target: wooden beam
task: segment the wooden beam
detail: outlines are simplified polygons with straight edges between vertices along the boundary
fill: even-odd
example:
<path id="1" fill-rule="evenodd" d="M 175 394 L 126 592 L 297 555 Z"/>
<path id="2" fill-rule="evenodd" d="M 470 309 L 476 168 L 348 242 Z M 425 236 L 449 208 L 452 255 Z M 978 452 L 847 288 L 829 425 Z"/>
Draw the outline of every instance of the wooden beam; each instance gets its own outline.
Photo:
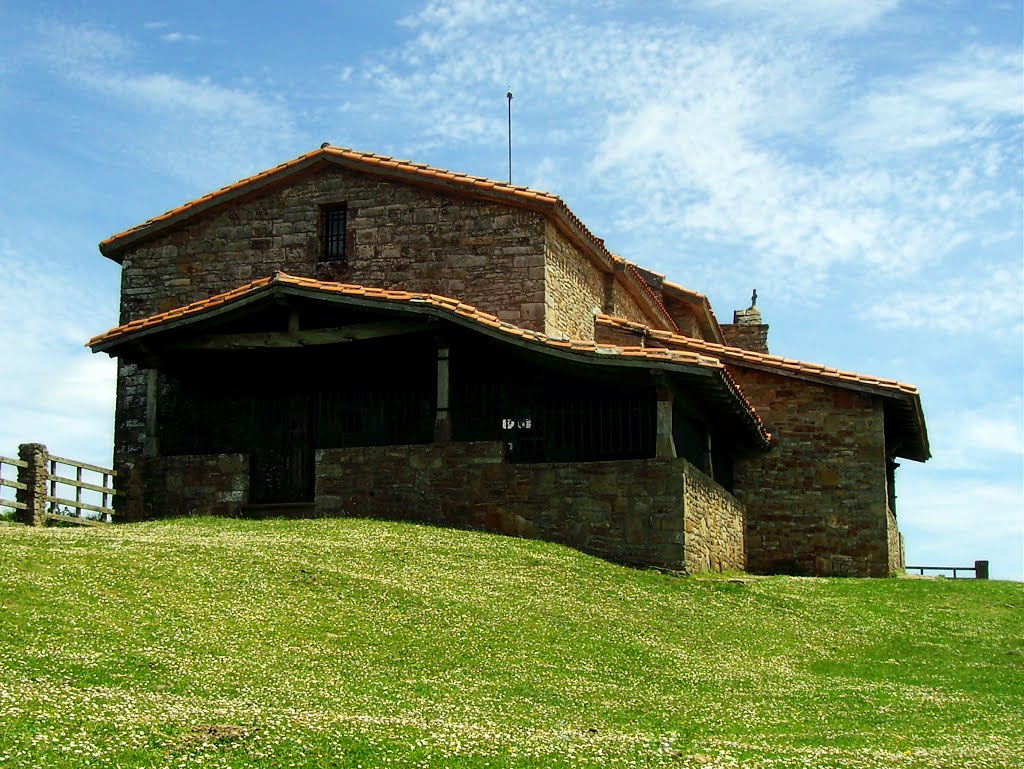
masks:
<path id="1" fill-rule="evenodd" d="M 674 440 L 673 429 L 674 396 L 671 388 L 663 384 L 656 385 L 656 457 L 662 459 L 673 459 L 678 457 Z M 662 378 L 655 377 L 656 384 Z"/>
<path id="2" fill-rule="evenodd" d="M 291 348 L 350 342 L 394 336 L 424 331 L 428 329 L 426 324 L 416 321 L 383 321 L 332 328 L 288 331 L 205 335 L 178 343 L 173 346 L 178 349 L 228 350 L 235 349 Z"/>

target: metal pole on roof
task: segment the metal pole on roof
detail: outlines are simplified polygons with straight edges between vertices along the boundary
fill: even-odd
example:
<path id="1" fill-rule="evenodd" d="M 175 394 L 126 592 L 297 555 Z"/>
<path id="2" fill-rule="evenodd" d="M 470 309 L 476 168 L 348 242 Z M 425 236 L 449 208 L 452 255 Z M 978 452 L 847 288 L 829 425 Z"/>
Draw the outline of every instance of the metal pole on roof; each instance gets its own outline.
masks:
<path id="1" fill-rule="evenodd" d="M 511 186 L 512 180 L 512 149 L 511 126 L 511 106 L 513 95 L 510 89 L 507 93 L 508 107 L 508 165 L 509 183 Z"/>

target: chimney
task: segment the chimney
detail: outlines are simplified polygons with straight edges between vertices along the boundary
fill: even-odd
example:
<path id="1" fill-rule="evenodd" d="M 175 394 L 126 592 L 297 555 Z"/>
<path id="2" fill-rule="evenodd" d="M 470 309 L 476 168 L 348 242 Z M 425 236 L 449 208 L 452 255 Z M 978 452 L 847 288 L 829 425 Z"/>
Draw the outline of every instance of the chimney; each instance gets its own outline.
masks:
<path id="1" fill-rule="evenodd" d="M 767 337 L 769 326 L 763 323 L 760 310 L 756 307 L 757 293 L 755 288 L 752 295 L 750 308 L 734 311 L 733 324 L 722 324 L 721 328 L 727 344 L 731 346 L 755 352 L 768 354 Z"/>

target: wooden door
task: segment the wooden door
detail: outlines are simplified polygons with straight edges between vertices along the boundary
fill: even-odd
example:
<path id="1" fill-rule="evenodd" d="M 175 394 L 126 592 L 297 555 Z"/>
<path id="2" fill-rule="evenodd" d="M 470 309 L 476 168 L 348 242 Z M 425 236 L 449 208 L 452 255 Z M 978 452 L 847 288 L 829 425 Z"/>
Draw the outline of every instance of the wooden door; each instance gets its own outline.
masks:
<path id="1" fill-rule="evenodd" d="M 250 504 L 277 504 L 310 503 L 314 501 L 315 475 L 312 398 L 307 393 L 277 394 L 259 395 L 254 401 L 255 443 L 250 454 Z"/>

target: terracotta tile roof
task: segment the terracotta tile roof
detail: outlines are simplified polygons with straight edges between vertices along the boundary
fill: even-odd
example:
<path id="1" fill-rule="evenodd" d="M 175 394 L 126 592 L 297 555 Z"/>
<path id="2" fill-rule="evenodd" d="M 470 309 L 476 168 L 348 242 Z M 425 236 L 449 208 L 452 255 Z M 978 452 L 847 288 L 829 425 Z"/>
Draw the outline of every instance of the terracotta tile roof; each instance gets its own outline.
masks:
<path id="1" fill-rule="evenodd" d="M 790 359 L 696 339 L 650 328 L 626 319 L 605 315 L 598 315 L 595 321 L 606 326 L 640 334 L 673 348 L 708 354 L 724 361 L 739 364 L 754 364 L 775 369 L 783 373 L 791 372 L 831 381 L 861 385 L 871 388 L 909 395 L 918 395 L 917 387 L 889 379 L 885 379 L 832 368 L 819 364 Z"/>
<path id="2" fill-rule="evenodd" d="M 296 173 L 320 164 L 331 164 L 429 186 L 444 188 L 477 197 L 535 210 L 551 217 L 560 228 L 583 245 L 585 250 L 607 271 L 614 271 L 616 257 L 608 250 L 602 239 L 594 235 L 572 210 L 556 195 L 522 186 L 432 167 L 424 164 L 328 145 L 207 194 L 106 239 L 99 244 L 101 253 L 117 261 L 126 248 L 201 213 L 283 180 Z M 652 313 L 673 330 L 678 330 L 661 300 L 639 276 L 627 273 L 626 279 L 644 296 Z"/>
<path id="3" fill-rule="evenodd" d="M 626 319 L 599 314 L 595 319 L 595 323 L 619 330 L 639 334 L 643 338 L 679 351 L 683 350 L 713 356 L 729 366 L 748 367 L 843 388 L 865 392 L 881 397 L 886 405 L 887 421 L 890 414 L 893 418 L 893 428 L 899 436 L 893 445 L 897 455 L 923 462 L 931 457 L 926 423 L 919 393 L 915 386 L 901 382 L 832 368 L 826 366 L 709 342 L 650 328 Z"/>
<path id="4" fill-rule="evenodd" d="M 100 250 L 106 255 L 116 254 L 134 236 L 158 232 L 162 227 L 217 205 L 228 202 L 241 194 L 277 181 L 322 161 L 390 176 L 401 176 L 408 180 L 418 180 L 429 184 L 447 186 L 492 198 L 499 196 L 511 203 L 517 202 L 535 208 L 560 206 L 567 218 L 597 243 L 601 243 L 556 195 L 526 187 L 432 167 L 425 164 L 339 147 L 325 146 L 218 189 L 108 238 L 100 243 Z"/>
<path id="5" fill-rule="evenodd" d="M 521 328 L 452 298 L 434 294 L 402 291 L 323 281 L 276 272 L 273 276 L 258 279 L 234 289 L 185 306 L 131 321 L 90 339 L 86 346 L 97 352 L 110 349 L 140 334 L 147 335 L 178 321 L 197 319 L 205 313 L 218 310 L 276 287 L 310 290 L 319 294 L 336 295 L 435 308 L 453 318 L 553 349 L 564 350 L 604 359 L 615 358 L 695 367 L 709 371 L 720 380 L 735 402 L 736 409 L 757 433 L 765 446 L 772 441 L 756 411 L 720 360 L 699 352 L 637 346 L 622 346 L 601 344 L 591 340 L 577 340 L 550 337 L 543 333 Z"/>
<path id="6" fill-rule="evenodd" d="M 428 166 L 424 164 L 338 147 L 326 146 L 305 154 L 211 192 L 108 238 L 100 243 L 100 250 L 104 255 L 113 256 L 139 236 L 158 232 L 167 226 L 191 215 L 229 201 L 240 194 L 274 182 L 321 161 L 332 161 L 342 165 L 357 165 L 366 170 L 376 170 L 391 175 L 399 174 L 436 183 L 448 183 L 481 193 L 502 193 L 527 204 L 553 206 L 561 202 L 559 198 L 546 192 Z M 587 230 L 578 219 L 566 209 L 570 216 L 582 229 Z"/>

